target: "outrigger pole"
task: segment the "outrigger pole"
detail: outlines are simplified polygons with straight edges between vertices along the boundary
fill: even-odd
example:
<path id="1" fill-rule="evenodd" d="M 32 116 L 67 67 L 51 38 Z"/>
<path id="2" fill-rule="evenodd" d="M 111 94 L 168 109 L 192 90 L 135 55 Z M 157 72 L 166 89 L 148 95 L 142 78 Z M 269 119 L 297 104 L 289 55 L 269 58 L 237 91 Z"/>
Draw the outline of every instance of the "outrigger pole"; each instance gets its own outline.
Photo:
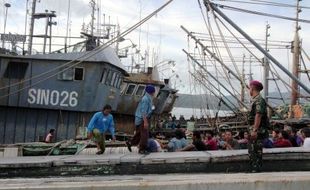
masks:
<path id="1" fill-rule="evenodd" d="M 222 12 L 219 10 L 216 4 L 212 3 L 208 0 L 204 0 L 205 4 L 209 4 L 211 8 L 225 20 L 233 27 L 244 37 L 250 42 L 262 53 L 270 60 L 275 64 L 276 64 L 278 68 L 279 68 L 284 72 L 294 81 L 308 93 L 310 94 L 310 89 L 295 76 L 283 66 L 282 66 L 280 62 L 279 62 L 271 55 L 266 51 L 257 43 L 245 32 L 240 28 L 231 20 Z"/>
<path id="2" fill-rule="evenodd" d="M 247 106 L 238 98 L 224 85 L 214 76 L 204 67 L 192 56 L 185 50 L 183 49 L 181 50 L 190 58 L 200 67 L 212 78 L 219 83 L 220 86 L 222 87 L 233 97 L 245 108 L 247 108 Z"/>
<path id="3" fill-rule="evenodd" d="M 198 44 L 202 47 L 203 51 L 205 51 L 209 53 L 212 58 L 213 58 L 220 63 L 223 67 L 229 71 L 229 73 L 233 75 L 240 83 L 244 85 L 244 81 L 242 81 L 238 75 L 226 65 L 211 51 L 198 39 L 190 32 L 183 26 L 181 24 L 181 29 L 183 29 L 188 35 L 189 36 Z"/>

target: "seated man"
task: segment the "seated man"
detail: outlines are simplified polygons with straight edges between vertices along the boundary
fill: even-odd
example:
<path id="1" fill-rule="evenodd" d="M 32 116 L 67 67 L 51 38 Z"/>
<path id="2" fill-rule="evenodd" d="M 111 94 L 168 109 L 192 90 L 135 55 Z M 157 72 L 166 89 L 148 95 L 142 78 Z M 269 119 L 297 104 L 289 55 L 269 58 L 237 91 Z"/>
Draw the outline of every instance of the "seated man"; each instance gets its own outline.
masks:
<path id="1" fill-rule="evenodd" d="M 278 129 L 274 129 L 272 132 L 272 139 L 271 139 L 273 143 L 277 141 L 279 138 L 280 134 L 280 130 Z"/>
<path id="2" fill-rule="evenodd" d="M 178 151 L 187 146 L 187 141 L 184 137 L 185 135 L 183 131 L 181 130 L 183 129 L 176 129 L 175 132 L 175 137 L 170 140 L 167 146 L 167 148 L 169 152 L 173 152 Z"/>
<path id="3" fill-rule="evenodd" d="M 306 148 L 310 148 L 310 128 L 304 128 L 301 130 L 302 134 L 303 139 L 304 137 L 304 142 L 303 147 Z"/>
<path id="4" fill-rule="evenodd" d="M 248 131 L 242 131 L 239 133 L 239 136 L 240 140 L 239 138 L 238 142 L 240 146 L 240 149 L 247 149 L 248 147 L 249 135 Z"/>
<path id="5" fill-rule="evenodd" d="M 289 137 L 289 139 L 288 139 L 291 143 L 293 147 L 298 147 L 297 140 L 296 142 L 296 138 L 295 134 L 296 135 L 293 131 L 292 127 L 287 125 L 284 126 L 284 131 L 286 131 L 288 133 Z"/>
<path id="6" fill-rule="evenodd" d="M 240 147 L 238 141 L 235 139 L 233 139 L 232 134 L 232 132 L 228 130 L 228 131 L 225 132 L 225 142 L 223 146 L 225 150 L 231 150 L 240 149 Z"/>
<path id="7" fill-rule="evenodd" d="M 45 142 L 48 143 L 52 143 L 54 141 L 54 137 L 55 129 L 50 129 L 50 130 L 45 139 Z"/>
<path id="8" fill-rule="evenodd" d="M 207 131 L 206 134 L 204 143 L 206 144 L 208 150 L 218 150 L 217 141 L 215 137 L 214 139 L 214 132 L 212 131 Z"/>
<path id="9" fill-rule="evenodd" d="M 279 137 L 278 140 L 274 142 L 274 147 L 277 148 L 292 147 L 292 145 L 290 141 L 289 140 L 289 135 L 286 131 L 282 131 L 279 133 Z"/>
<path id="10" fill-rule="evenodd" d="M 154 152 L 160 152 L 162 151 L 161 146 L 161 145 L 156 138 L 155 139 L 153 135 L 150 131 L 149 133 L 149 137 L 147 142 L 147 146 L 146 149 L 147 153 Z"/>
<path id="11" fill-rule="evenodd" d="M 95 154 L 103 154 L 105 150 L 105 132 L 109 131 L 110 132 L 112 136 L 112 140 L 115 141 L 115 132 L 113 116 L 110 114 L 112 109 L 110 105 L 105 105 L 102 111 L 94 114 L 89 123 L 87 128 L 88 136 L 89 139 L 93 138 L 93 139 L 97 146 L 98 152 Z"/>
<path id="12" fill-rule="evenodd" d="M 207 147 L 203 141 L 202 142 L 201 133 L 198 131 L 194 131 L 193 134 L 192 140 L 193 140 L 192 144 L 191 144 L 187 146 L 180 150 L 183 151 L 203 151 L 207 150 Z"/>

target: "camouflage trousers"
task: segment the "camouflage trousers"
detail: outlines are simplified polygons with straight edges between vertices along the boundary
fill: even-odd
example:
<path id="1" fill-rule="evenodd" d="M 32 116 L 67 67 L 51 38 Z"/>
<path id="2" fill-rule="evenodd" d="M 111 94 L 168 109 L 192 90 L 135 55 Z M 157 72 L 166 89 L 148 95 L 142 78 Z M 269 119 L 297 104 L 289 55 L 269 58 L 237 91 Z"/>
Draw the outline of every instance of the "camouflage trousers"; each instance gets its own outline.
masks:
<path id="1" fill-rule="evenodd" d="M 250 171 L 258 172 L 260 171 L 262 166 L 263 146 L 262 139 L 257 139 L 255 140 L 250 140 L 248 145 L 249 161 L 249 167 Z"/>

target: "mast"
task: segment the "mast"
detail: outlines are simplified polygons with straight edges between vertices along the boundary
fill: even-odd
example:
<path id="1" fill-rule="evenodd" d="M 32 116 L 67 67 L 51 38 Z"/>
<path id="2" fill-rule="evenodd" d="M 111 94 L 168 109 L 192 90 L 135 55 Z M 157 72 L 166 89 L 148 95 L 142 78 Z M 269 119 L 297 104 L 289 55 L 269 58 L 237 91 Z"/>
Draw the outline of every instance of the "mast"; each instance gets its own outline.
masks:
<path id="1" fill-rule="evenodd" d="M 34 17 L 36 6 L 36 0 L 34 0 L 32 1 L 31 12 L 30 27 L 29 32 L 28 47 L 28 53 L 29 55 L 32 54 L 32 46 L 34 26 Z"/>
<path id="2" fill-rule="evenodd" d="M 47 14 L 48 14 L 48 10 L 45 10 L 46 15 L 46 19 L 45 32 L 43 46 L 43 54 L 45 54 L 46 48 L 46 44 L 48 33 L 48 31 L 49 21 L 50 23 L 49 19 L 50 19 Z"/>
<path id="3" fill-rule="evenodd" d="M 263 97 L 268 104 L 268 97 L 269 81 L 269 69 L 270 71 L 269 65 L 269 61 L 267 57 L 265 55 L 264 60 L 264 90 Z M 270 26 L 267 22 L 266 26 L 265 37 L 265 51 L 268 52 L 269 52 L 268 45 L 268 39 L 270 35 L 269 32 Z"/>
<path id="4" fill-rule="evenodd" d="M 90 3 L 92 9 L 91 18 L 91 27 L 90 25 L 91 31 L 91 36 L 93 37 L 94 30 L 94 26 L 95 14 L 94 16 L 95 12 L 95 8 L 96 4 L 94 0 L 91 0 Z"/>
<path id="5" fill-rule="evenodd" d="M 65 44 L 65 53 L 67 53 L 67 46 L 68 42 L 67 44 L 69 29 L 70 15 L 71 0 L 68 0 L 68 4 L 67 17 L 66 31 Z"/>
<path id="6" fill-rule="evenodd" d="M 250 55 L 249 62 L 250 62 L 249 65 L 249 80 L 252 81 L 253 79 L 252 66 L 252 55 Z"/>
<path id="7" fill-rule="evenodd" d="M 240 98 L 241 102 L 245 102 L 245 86 L 243 85 L 241 85 L 241 97 Z M 245 61 L 245 56 L 243 53 L 242 68 L 242 81 L 245 81 L 245 71 L 244 67 Z"/>
<path id="8" fill-rule="evenodd" d="M 299 12 L 300 14 L 301 10 L 299 6 L 299 1 L 301 1 L 302 0 L 297 0 L 296 11 L 296 19 L 295 34 L 294 38 L 292 51 L 293 55 L 293 61 L 292 70 L 292 74 L 297 78 L 299 78 L 299 71 L 300 53 L 300 43 L 299 34 L 298 32 L 300 29 L 298 21 L 299 17 Z M 298 98 L 298 89 L 299 87 L 297 82 L 293 80 L 292 81 L 291 85 L 293 89 L 296 89 L 296 91 L 294 90 L 292 91 L 291 96 L 291 112 L 290 117 L 292 118 L 294 117 L 293 106 L 297 104 Z"/>
<path id="9" fill-rule="evenodd" d="M 29 0 L 27 0 L 26 3 L 25 19 L 24 31 L 24 35 L 26 38 L 27 32 L 27 26 L 28 12 L 28 4 Z M 23 41 L 22 54 L 25 55 L 25 41 Z"/>

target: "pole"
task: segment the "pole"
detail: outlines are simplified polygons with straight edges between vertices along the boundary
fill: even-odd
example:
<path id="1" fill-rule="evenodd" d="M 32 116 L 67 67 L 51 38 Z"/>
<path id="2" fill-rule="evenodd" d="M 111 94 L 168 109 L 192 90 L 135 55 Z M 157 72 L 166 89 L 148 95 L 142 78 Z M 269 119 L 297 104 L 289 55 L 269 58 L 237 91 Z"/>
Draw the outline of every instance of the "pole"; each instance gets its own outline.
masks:
<path id="1" fill-rule="evenodd" d="M 43 47 L 43 54 L 45 54 L 46 47 L 46 43 L 48 32 L 49 19 L 48 14 L 48 10 L 45 10 L 46 14 L 46 20 L 45 33 Z"/>
<path id="2" fill-rule="evenodd" d="M 34 21 L 34 17 L 36 6 L 36 0 L 33 0 L 32 3 L 31 17 L 30 26 L 29 32 L 28 47 L 28 54 L 31 55 L 32 53 L 32 47 L 33 37 Z"/>
<path id="3" fill-rule="evenodd" d="M 91 0 L 90 4 L 92 8 L 91 19 L 91 35 L 93 39 L 94 26 L 94 22 L 95 18 L 94 13 L 95 15 L 95 6 L 96 4 L 94 0 Z"/>
<path id="4" fill-rule="evenodd" d="M 249 80 L 252 81 L 253 79 L 252 66 L 252 55 L 250 55 L 249 62 L 250 60 L 249 67 Z"/>
<path id="5" fill-rule="evenodd" d="M 6 25 L 8 12 L 8 8 L 11 7 L 11 4 L 7 3 L 4 4 L 5 8 L 5 16 L 4 25 L 4 29 L 3 34 L 7 33 L 6 32 Z M 3 38 L 2 44 L 2 48 L 4 48 L 4 45 L 5 41 Z"/>
<path id="6" fill-rule="evenodd" d="M 265 55 L 264 60 L 264 92 L 263 97 L 268 104 L 268 98 L 269 82 L 269 69 L 270 71 L 269 65 L 269 61 L 267 57 Z M 268 47 L 268 37 L 270 36 L 269 32 L 270 26 L 267 22 L 265 33 L 265 49 L 268 53 L 269 52 Z"/>
<path id="7" fill-rule="evenodd" d="M 26 3 L 26 8 L 25 19 L 24 34 L 25 38 L 27 34 L 27 26 L 28 12 L 28 4 L 29 0 L 27 0 Z M 23 50 L 22 54 L 25 55 L 25 41 L 23 41 L 23 45 L 22 52 Z"/>
<path id="8" fill-rule="evenodd" d="M 295 76 L 290 72 L 279 62 L 271 55 L 267 52 L 257 43 L 246 33 L 240 28 L 231 20 L 222 12 L 218 9 L 214 3 L 211 3 L 208 1 L 213 10 L 216 12 L 225 20 L 232 26 L 243 36 L 250 42 L 269 59 L 279 68 L 285 73 L 293 80 L 301 86 L 306 92 L 310 94 L 310 88 L 309 88 Z"/>
<path id="9" fill-rule="evenodd" d="M 245 81 L 245 71 L 244 67 L 245 61 L 245 56 L 243 53 L 242 68 L 242 80 Z M 245 89 L 244 85 L 241 85 L 241 96 L 240 100 L 243 102 L 245 102 Z"/>
<path id="10" fill-rule="evenodd" d="M 71 0 L 68 0 L 68 4 L 67 17 L 66 33 L 65 42 L 65 46 L 64 44 L 65 48 L 65 53 L 67 53 L 67 46 L 68 42 L 67 44 L 68 36 L 69 28 L 70 14 Z"/>
<path id="11" fill-rule="evenodd" d="M 299 34 L 298 32 L 300 28 L 299 27 L 298 18 L 299 20 L 299 14 L 300 10 L 299 3 L 300 0 L 297 0 L 296 11 L 296 24 L 294 40 L 293 45 L 293 58 L 292 71 L 293 75 L 297 78 L 299 78 L 299 71 L 300 53 L 300 45 Z M 298 100 L 298 93 L 299 87 L 297 82 L 293 80 L 292 79 L 291 85 L 293 89 L 296 89 L 296 91 L 292 91 L 291 96 L 291 111 L 290 118 L 293 118 L 294 116 L 294 111 L 293 107 L 297 104 Z"/>

